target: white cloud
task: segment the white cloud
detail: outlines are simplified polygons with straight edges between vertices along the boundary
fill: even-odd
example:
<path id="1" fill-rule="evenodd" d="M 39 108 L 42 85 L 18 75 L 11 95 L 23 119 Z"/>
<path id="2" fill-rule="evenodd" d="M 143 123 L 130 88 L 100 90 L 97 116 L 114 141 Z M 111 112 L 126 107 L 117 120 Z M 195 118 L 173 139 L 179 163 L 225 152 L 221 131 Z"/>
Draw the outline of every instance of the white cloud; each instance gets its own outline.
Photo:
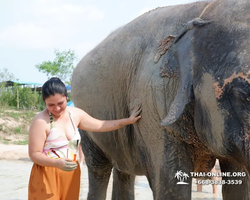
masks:
<path id="1" fill-rule="evenodd" d="M 67 46 L 74 44 L 75 37 L 79 36 L 79 34 L 85 35 L 88 30 L 86 27 L 93 26 L 99 26 L 95 24 L 98 24 L 103 19 L 105 15 L 103 11 L 94 6 L 90 5 L 81 5 L 65 4 L 61 3 L 57 4 L 53 4 L 54 1 L 40 0 L 37 2 L 33 2 L 34 6 L 27 6 L 25 11 L 23 11 L 23 19 L 19 21 L 18 17 L 11 25 L 1 28 L 0 37 L 0 44 L 4 47 L 16 47 L 20 49 L 36 49 L 55 48 L 59 48 Z"/>
<path id="2" fill-rule="evenodd" d="M 29 48 L 34 48 L 36 49 L 49 47 L 53 39 L 51 35 L 52 35 L 50 31 L 37 25 L 32 23 L 28 24 L 18 23 L 20 24 L 10 26 L 4 29 L 0 34 L 0 42 L 1 46 L 11 47 L 24 48 L 24 49 Z"/>
<path id="3" fill-rule="evenodd" d="M 40 17 L 50 18 L 51 20 L 65 23 L 66 22 L 72 22 L 73 20 L 77 20 L 87 21 L 85 20 L 97 21 L 102 20 L 105 14 L 105 13 L 97 8 L 97 7 L 90 5 L 83 6 L 83 5 L 63 4 L 55 6 L 48 6 L 38 7 L 34 10 L 34 14 L 39 16 Z"/>
<path id="4" fill-rule="evenodd" d="M 83 42 L 82 42 L 78 44 L 74 47 L 74 49 L 78 57 L 78 61 L 79 60 L 93 49 L 94 49 L 94 47 L 98 45 L 99 41 L 85 41 Z"/>

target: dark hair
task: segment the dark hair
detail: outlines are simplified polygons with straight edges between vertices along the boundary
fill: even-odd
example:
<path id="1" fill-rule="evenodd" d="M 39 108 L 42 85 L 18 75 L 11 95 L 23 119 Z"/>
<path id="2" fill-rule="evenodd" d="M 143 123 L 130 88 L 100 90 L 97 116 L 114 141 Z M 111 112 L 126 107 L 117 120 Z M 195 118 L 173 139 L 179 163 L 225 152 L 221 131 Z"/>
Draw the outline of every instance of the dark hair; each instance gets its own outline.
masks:
<path id="1" fill-rule="evenodd" d="M 51 78 L 43 84 L 42 89 L 42 96 L 44 103 L 45 101 L 49 96 L 53 95 L 58 94 L 68 97 L 67 90 L 65 85 L 59 78 L 53 77 Z"/>

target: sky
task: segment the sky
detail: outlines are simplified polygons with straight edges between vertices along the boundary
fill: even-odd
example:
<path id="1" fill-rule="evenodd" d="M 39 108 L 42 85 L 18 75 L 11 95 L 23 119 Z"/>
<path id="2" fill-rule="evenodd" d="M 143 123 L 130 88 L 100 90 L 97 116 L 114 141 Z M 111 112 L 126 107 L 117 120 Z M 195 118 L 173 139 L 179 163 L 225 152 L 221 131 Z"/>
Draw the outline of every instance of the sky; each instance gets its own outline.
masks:
<path id="1" fill-rule="evenodd" d="M 28 82 L 34 82 L 43 84 L 48 78 L 45 73 L 40 72 L 35 66 L 45 61 L 53 61 L 55 57 L 54 50 L 64 51 L 73 50 L 78 58 L 74 63 L 75 67 L 82 57 L 83 57 L 112 32 L 118 28 L 128 23 L 142 14 L 148 11 L 156 8 L 170 5 L 183 4 L 194 2 L 196 0 L 128 0 L 124 1 L 110 0 L 40 0 L 0 0 L 0 72 L 7 67 L 9 73 L 12 73 L 17 80 Z"/>

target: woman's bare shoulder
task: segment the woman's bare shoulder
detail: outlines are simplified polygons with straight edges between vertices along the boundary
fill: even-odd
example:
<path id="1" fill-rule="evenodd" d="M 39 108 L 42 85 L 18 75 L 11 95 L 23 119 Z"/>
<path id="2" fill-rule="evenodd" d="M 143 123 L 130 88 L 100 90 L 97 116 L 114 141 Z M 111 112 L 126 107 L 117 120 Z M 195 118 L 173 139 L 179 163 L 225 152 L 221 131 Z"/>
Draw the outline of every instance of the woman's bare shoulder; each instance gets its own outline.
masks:
<path id="1" fill-rule="evenodd" d="M 46 109 L 42 111 L 36 114 L 36 115 L 33 119 L 33 123 L 36 122 L 43 123 L 47 123 L 45 124 L 49 123 L 49 116 Z"/>
<path id="2" fill-rule="evenodd" d="M 45 131 L 47 135 L 48 134 L 50 129 L 50 124 L 49 126 L 50 121 L 48 113 L 44 110 L 42 111 L 38 113 L 37 113 L 32 122 L 30 126 L 29 133 L 31 135 L 36 134 L 36 135 L 40 133 L 43 134 L 44 134 L 44 130 Z"/>
<path id="3" fill-rule="evenodd" d="M 68 106 L 67 109 L 72 115 L 77 115 L 81 113 L 81 112 L 85 112 L 81 109 L 76 107 L 72 107 Z"/>

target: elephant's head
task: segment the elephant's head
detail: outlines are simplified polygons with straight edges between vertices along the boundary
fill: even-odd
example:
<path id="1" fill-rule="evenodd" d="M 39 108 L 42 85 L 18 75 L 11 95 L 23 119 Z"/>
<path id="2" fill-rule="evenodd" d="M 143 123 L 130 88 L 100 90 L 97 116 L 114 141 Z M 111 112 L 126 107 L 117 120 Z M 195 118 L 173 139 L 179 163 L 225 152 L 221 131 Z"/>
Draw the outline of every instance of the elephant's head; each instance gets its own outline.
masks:
<path id="1" fill-rule="evenodd" d="M 194 106 L 194 120 L 195 128 L 199 138 L 203 143 L 211 148 L 215 155 L 231 158 L 246 166 L 249 173 L 250 171 L 250 46 L 249 42 L 250 34 L 250 23 L 248 11 L 250 7 L 250 2 L 242 0 L 236 1 L 230 0 L 228 1 L 217 1 L 217 4 L 213 3 L 202 13 L 201 18 L 205 21 L 196 19 L 188 23 L 177 37 L 171 47 L 177 58 L 180 69 L 180 79 L 178 91 L 166 117 L 161 122 L 161 126 L 167 126 L 176 122 L 183 113 L 186 106 L 193 100 Z M 210 23 L 206 23 L 208 19 Z"/>

